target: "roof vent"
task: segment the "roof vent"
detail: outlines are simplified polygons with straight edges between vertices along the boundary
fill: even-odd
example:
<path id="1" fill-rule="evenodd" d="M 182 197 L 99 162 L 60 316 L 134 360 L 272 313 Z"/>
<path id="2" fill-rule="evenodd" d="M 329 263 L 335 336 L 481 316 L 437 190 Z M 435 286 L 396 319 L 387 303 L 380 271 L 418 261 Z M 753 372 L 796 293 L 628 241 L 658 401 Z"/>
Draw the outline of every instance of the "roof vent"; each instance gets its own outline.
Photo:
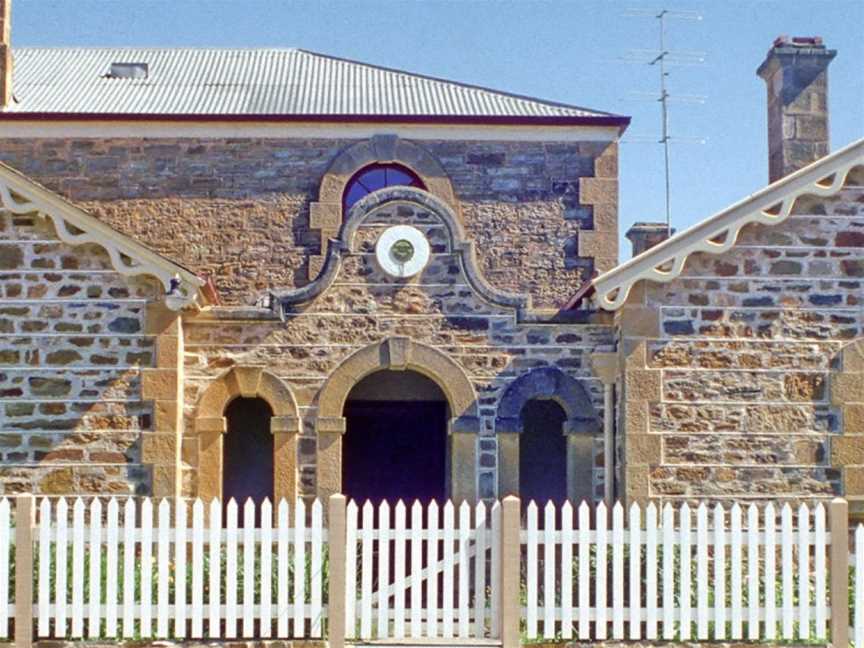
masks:
<path id="1" fill-rule="evenodd" d="M 109 75 L 108 73 L 107 78 L 134 79 L 144 79 L 148 78 L 149 71 L 149 67 L 148 63 L 136 62 L 115 62 L 111 64 Z"/>

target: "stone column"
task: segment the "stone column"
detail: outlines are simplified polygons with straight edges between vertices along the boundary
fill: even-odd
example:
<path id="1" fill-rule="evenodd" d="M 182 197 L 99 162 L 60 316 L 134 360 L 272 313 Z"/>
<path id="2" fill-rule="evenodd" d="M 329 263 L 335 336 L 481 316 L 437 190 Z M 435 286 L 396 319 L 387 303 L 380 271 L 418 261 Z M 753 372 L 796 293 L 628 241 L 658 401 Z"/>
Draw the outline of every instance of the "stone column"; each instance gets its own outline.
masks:
<path id="1" fill-rule="evenodd" d="M 608 506 L 612 506 L 615 492 L 615 445 L 614 430 L 615 426 L 614 397 L 615 386 L 618 375 L 618 355 L 614 353 L 594 353 L 591 359 L 591 365 L 594 372 L 604 385 L 604 399 L 603 422 L 604 444 L 604 500 Z"/>
<path id="2" fill-rule="evenodd" d="M 841 353 L 841 370 L 830 377 L 830 395 L 832 405 L 840 409 L 842 420 L 842 434 L 829 436 L 831 447 L 831 466 L 841 470 L 843 495 L 848 499 L 850 516 L 857 522 L 864 519 L 864 340 L 848 344 Z"/>
<path id="3" fill-rule="evenodd" d="M 341 493 L 342 487 L 342 438 L 346 429 L 346 419 L 342 417 L 318 417 L 315 424 L 317 437 L 316 491 L 319 498 L 323 501 L 328 499 L 332 495 Z"/>
<path id="4" fill-rule="evenodd" d="M 479 422 L 476 417 L 463 416 L 451 420 L 449 426 L 451 461 L 450 490 L 450 497 L 455 504 L 460 504 L 463 500 L 473 504 L 477 498 L 477 429 Z"/>
<path id="5" fill-rule="evenodd" d="M 274 438 L 274 498 L 277 502 L 283 498 L 292 503 L 297 495 L 297 440 L 300 430 L 301 423 L 298 417 L 290 416 L 274 416 L 271 420 L 271 432 Z"/>
<path id="6" fill-rule="evenodd" d="M 498 494 L 500 498 L 510 495 L 519 496 L 520 480 L 520 434 L 522 429 L 521 420 L 517 418 L 497 418 L 495 426 L 498 451 Z"/>
<path id="7" fill-rule="evenodd" d="M 227 430 L 227 422 L 225 417 L 218 416 L 216 417 L 199 417 L 196 421 L 196 433 L 198 445 L 197 459 L 198 463 L 196 474 L 197 478 L 196 496 L 207 502 L 215 498 L 222 498 L 222 475 L 223 437 Z"/>

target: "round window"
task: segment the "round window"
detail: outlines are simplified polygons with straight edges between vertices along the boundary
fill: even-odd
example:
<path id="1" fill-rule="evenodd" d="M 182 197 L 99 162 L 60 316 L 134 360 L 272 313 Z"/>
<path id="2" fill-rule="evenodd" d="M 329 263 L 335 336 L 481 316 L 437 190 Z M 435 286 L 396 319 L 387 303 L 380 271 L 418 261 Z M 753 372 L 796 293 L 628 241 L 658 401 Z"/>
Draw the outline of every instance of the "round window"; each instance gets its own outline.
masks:
<path id="1" fill-rule="evenodd" d="M 392 276 L 399 278 L 406 278 L 418 274 L 428 263 L 430 256 L 430 246 L 424 234 L 415 227 L 404 225 L 390 227 L 381 234 L 376 245 L 376 260 L 383 271 Z"/>

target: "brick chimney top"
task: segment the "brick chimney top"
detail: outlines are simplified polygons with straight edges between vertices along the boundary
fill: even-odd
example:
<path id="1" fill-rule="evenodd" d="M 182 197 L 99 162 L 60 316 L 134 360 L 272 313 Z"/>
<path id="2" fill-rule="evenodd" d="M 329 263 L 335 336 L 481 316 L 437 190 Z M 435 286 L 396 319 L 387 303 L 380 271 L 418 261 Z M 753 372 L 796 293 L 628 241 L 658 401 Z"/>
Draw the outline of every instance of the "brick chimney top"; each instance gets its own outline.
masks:
<path id="1" fill-rule="evenodd" d="M 632 256 L 634 257 L 664 241 L 669 237 L 666 223 L 652 222 L 635 222 L 625 234 L 627 239 L 631 241 L 632 247 Z"/>
<path id="2" fill-rule="evenodd" d="M 769 160 L 769 175 L 771 183 L 829 154 L 827 94 L 827 67 L 836 55 L 836 50 L 827 50 L 820 36 L 792 37 L 782 35 L 775 39 L 757 73 L 767 84 Z"/>

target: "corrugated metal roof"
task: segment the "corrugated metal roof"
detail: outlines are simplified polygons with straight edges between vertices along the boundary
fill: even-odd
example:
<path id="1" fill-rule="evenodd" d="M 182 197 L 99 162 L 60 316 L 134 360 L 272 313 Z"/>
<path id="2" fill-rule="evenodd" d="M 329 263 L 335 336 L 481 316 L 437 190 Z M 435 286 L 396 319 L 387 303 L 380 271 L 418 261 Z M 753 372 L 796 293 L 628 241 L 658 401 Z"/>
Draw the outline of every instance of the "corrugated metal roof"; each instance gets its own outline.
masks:
<path id="1" fill-rule="evenodd" d="M 13 103 L 3 112 L 19 114 L 43 113 L 136 115 L 305 116 L 384 116 L 494 118 L 547 118 L 596 120 L 621 119 L 615 115 L 361 63 L 295 49 L 16 48 L 14 55 Z M 150 71 L 146 79 L 112 78 L 109 73 L 114 62 L 147 63 Z"/>

